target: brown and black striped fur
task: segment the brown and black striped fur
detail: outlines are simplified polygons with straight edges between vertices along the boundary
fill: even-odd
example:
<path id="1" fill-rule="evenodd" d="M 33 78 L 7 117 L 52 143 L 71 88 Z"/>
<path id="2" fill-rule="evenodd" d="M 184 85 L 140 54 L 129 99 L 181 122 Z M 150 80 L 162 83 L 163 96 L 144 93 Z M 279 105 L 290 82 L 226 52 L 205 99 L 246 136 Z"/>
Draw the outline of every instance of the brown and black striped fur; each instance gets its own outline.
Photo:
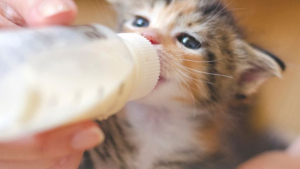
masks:
<path id="1" fill-rule="evenodd" d="M 146 32 L 154 33 L 160 39 L 160 44 L 155 45 L 161 60 L 161 76 L 165 80 L 150 95 L 140 100 L 127 104 L 122 112 L 99 124 L 106 134 L 106 142 L 93 150 L 86 152 L 80 169 L 199 169 L 232 169 L 245 160 L 261 152 L 272 149 L 285 147 L 267 134 L 253 130 L 249 123 L 252 95 L 263 82 L 274 75 L 280 77 L 285 65 L 279 59 L 269 53 L 248 44 L 243 38 L 237 26 L 231 13 L 226 9 L 226 5 L 217 0 L 133 0 L 129 1 L 123 0 L 123 4 L 128 12 L 124 16 L 123 32 L 132 32 L 142 34 Z M 191 35 L 201 43 L 201 48 L 193 50 L 188 49 L 178 42 L 177 37 L 183 33 Z M 149 19 L 149 26 L 136 28 L 132 24 L 137 16 Z"/>

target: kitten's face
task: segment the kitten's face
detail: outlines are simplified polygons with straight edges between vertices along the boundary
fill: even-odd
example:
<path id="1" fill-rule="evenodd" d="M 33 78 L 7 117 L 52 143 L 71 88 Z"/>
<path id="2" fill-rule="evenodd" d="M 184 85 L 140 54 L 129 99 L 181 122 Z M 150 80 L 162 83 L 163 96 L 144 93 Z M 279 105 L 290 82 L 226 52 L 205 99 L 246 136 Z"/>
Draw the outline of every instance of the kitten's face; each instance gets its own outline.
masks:
<path id="1" fill-rule="evenodd" d="M 154 91 L 145 100 L 154 104 L 165 104 L 166 100 L 190 104 L 203 105 L 207 103 L 220 101 L 226 99 L 231 99 L 237 95 L 247 95 L 248 93 L 242 89 L 241 75 L 248 70 L 252 70 L 251 65 L 255 65 L 256 59 L 250 55 L 254 54 L 246 43 L 240 39 L 231 15 L 219 1 L 211 0 L 133 0 L 124 21 L 123 32 L 131 32 L 141 34 L 152 42 L 157 50 L 161 61 L 161 75 L 159 83 Z M 264 57 L 260 60 L 267 59 L 268 62 L 272 62 L 274 71 L 270 74 L 280 73 L 279 66 L 272 59 Z M 251 81 L 250 86 L 255 83 Z M 250 79 L 247 75 L 246 80 Z"/>

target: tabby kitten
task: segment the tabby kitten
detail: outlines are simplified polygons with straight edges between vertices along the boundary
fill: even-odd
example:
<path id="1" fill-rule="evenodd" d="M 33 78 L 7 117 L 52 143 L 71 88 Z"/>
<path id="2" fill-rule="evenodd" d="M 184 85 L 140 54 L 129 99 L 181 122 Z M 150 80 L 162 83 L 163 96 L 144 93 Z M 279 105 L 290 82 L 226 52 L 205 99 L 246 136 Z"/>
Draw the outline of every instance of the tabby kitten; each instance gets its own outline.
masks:
<path id="1" fill-rule="evenodd" d="M 158 85 L 150 95 L 140 100 L 128 103 L 123 111 L 108 120 L 99 123 L 106 135 L 105 143 L 90 151 L 85 153 L 80 169 L 231 169 L 235 168 L 238 164 L 262 151 L 284 147 L 274 141 L 268 143 L 268 136 L 254 131 L 248 123 L 249 116 L 249 103 L 251 103 L 251 96 L 264 81 L 273 76 L 281 77 L 281 74 L 285 67 L 280 60 L 271 54 L 248 44 L 241 35 L 232 15 L 220 1 L 216 0 L 134 0 L 128 1 L 122 0 L 128 11 L 124 17 L 123 32 L 134 32 L 142 35 L 154 44 L 160 57 L 161 63 L 161 74 Z"/>

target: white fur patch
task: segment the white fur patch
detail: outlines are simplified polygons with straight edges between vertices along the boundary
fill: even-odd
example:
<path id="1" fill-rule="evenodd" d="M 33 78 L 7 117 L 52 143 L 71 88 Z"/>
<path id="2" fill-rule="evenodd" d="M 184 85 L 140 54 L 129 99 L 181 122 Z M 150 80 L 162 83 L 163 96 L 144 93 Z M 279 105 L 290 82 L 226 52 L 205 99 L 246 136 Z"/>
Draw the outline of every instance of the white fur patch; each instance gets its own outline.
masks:
<path id="1" fill-rule="evenodd" d="M 148 169 L 158 160 L 168 157 L 177 151 L 184 150 L 188 150 L 193 148 L 191 147 L 200 147 L 196 145 L 200 144 L 195 137 L 196 125 L 190 121 L 191 114 L 193 113 L 193 109 L 190 110 L 183 106 L 180 106 L 179 104 L 171 106 L 168 103 L 168 107 L 162 105 L 160 106 L 144 105 L 146 104 L 132 102 L 128 104 L 126 110 L 126 114 L 129 120 L 133 127 L 135 138 L 131 139 L 135 143 L 139 150 L 136 161 L 136 166 L 140 166 L 138 168 L 144 169 Z"/>

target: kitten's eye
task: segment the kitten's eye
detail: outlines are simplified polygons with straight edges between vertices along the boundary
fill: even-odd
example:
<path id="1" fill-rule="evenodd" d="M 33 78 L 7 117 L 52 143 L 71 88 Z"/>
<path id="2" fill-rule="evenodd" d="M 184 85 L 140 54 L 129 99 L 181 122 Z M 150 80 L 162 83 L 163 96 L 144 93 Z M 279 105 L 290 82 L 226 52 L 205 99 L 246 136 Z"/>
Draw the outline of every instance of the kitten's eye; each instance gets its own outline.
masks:
<path id="1" fill-rule="evenodd" d="M 134 26 L 139 27 L 148 27 L 149 25 L 149 21 L 146 19 L 142 17 L 138 17 L 140 16 L 136 17 L 136 18 L 133 23 Z"/>
<path id="2" fill-rule="evenodd" d="M 177 37 L 178 41 L 186 47 L 190 49 L 197 49 L 201 48 L 201 43 L 193 37 L 187 34 L 182 34 Z"/>

